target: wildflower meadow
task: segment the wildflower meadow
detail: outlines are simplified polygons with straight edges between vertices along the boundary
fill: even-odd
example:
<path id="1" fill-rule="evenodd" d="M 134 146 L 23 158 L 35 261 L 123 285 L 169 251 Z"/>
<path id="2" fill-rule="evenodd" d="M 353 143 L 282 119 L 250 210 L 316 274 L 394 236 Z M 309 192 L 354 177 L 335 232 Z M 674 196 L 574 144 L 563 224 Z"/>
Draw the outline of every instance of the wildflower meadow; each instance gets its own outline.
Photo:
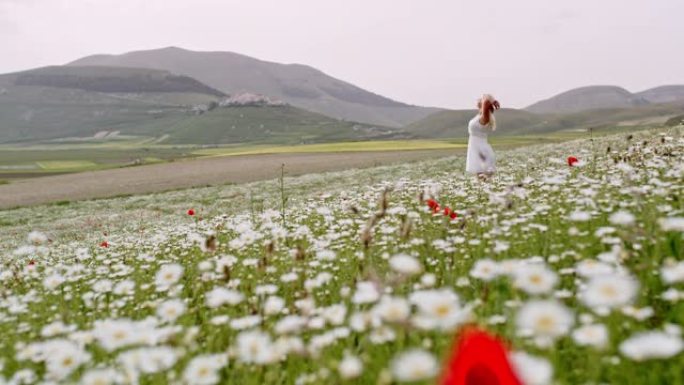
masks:
<path id="1" fill-rule="evenodd" d="M 317 175 L 283 178 L 273 181 L 11 210 L 2 213 L 4 232 L 0 237 L 0 384 L 243 384 L 446 384 L 445 373 L 457 335 L 472 327 L 505 341 L 500 353 L 522 384 L 684 384 L 684 252 L 684 139 L 680 126 L 498 152 L 498 173 L 486 182 L 463 174 L 463 157 Z"/>

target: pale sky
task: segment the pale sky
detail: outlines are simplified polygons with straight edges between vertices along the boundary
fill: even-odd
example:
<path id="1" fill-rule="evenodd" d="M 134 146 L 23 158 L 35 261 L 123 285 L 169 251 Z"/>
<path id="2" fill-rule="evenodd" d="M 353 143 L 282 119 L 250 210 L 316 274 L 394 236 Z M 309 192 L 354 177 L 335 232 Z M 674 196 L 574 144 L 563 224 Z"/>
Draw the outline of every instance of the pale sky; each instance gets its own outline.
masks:
<path id="1" fill-rule="evenodd" d="M 595 84 L 614 84 L 636 91 L 664 84 L 684 84 L 684 0 L 469 0 L 39 0 L 0 0 L 0 74 L 52 64 L 62 64 L 87 55 L 176 46 L 194 50 L 232 51 L 271 61 L 311 65 L 331 75 L 377 93 L 406 103 L 453 108 L 470 107 L 482 92 L 492 93 L 500 99 L 503 106 L 520 107 L 574 87 Z"/>

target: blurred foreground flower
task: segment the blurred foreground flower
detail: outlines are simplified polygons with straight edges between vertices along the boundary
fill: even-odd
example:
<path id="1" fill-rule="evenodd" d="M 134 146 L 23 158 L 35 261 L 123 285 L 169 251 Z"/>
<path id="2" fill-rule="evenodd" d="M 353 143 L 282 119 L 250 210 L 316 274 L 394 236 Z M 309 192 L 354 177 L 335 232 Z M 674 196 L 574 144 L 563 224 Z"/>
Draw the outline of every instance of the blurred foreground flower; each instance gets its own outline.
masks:
<path id="1" fill-rule="evenodd" d="M 462 332 L 445 367 L 441 385 L 491 384 L 506 385 L 522 385 L 509 361 L 507 349 L 502 341 L 486 332 L 475 328 L 470 328 Z"/>

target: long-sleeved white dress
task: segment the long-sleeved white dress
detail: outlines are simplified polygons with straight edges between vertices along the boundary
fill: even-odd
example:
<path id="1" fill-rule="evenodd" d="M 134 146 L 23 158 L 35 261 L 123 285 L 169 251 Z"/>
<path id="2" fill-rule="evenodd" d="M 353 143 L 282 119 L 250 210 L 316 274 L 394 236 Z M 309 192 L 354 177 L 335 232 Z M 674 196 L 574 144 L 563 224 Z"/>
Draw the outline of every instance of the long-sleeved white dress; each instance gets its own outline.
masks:
<path id="1" fill-rule="evenodd" d="M 494 151 L 487 141 L 488 134 L 492 132 L 491 124 L 483 125 L 480 122 L 480 114 L 476 115 L 468 124 L 468 129 L 469 137 L 466 164 L 466 171 L 473 174 L 486 173 L 493 173 L 497 170 L 495 164 L 496 160 Z"/>

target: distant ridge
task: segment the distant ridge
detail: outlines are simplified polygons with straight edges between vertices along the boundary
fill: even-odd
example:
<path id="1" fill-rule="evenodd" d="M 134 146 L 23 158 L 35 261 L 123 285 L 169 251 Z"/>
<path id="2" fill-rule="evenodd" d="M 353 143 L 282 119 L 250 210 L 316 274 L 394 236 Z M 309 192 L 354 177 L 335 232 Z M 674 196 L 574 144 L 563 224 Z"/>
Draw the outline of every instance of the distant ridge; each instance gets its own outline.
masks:
<path id="1" fill-rule="evenodd" d="M 617 86 L 589 86 L 573 89 L 559 94 L 548 99 L 537 102 L 525 108 L 525 110 L 536 113 L 566 113 L 575 112 L 593 109 L 614 108 L 626 108 L 641 105 L 648 104 L 648 101 L 638 96 L 634 95 L 625 89 Z"/>
<path id="2" fill-rule="evenodd" d="M 131 68 L 90 66 L 86 67 L 72 66 L 68 67 L 62 66 L 50 66 L 14 74 L 14 84 L 18 86 L 36 86 L 79 89 L 89 91 L 112 93 L 139 92 L 191 92 L 221 97 L 225 96 L 225 94 L 198 81 L 187 76 L 175 75 L 167 71 Z"/>
<path id="3" fill-rule="evenodd" d="M 399 127 L 421 119 L 439 109 L 408 105 L 365 90 L 354 85 L 332 77 L 312 67 L 299 64 L 283 64 L 265 61 L 232 52 L 204 52 L 192 51 L 176 47 L 169 47 L 159 49 L 131 52 L 119 55 L 96 55 L 85 57 L 68 64 L 75 66 L 108 66 L 148 68 L 166 70 L 173 73 L 192 77 L 207 85 L 227 94 L 242 93 L 246 92 L 260 94 L 282 100 L 289 104 L 335 118 L 387 126 Z"/>
<path id="4" fill-rule="evenodd" d="M 663 86 L 655 87 L 635 94 L 647 100 L 651 103 L 670 103 L 675 102 L 684 101 L 684 85 L 665 85 Z"/>
<path id="5" fill-rule="evenodd" d="M 627 108 L 653 104 L 670 103 L 684 101 L 684 85 L 667 85 L 653 88 L 636 93 L 632 93 L 622 87 L 606 85 L 597 85 L 572 89 L 544 100 L 535 103 L 525 108 L 525 110 L 536 113 L 548 114 L 569 113 L 597 109 L 620 108 Z"/>

